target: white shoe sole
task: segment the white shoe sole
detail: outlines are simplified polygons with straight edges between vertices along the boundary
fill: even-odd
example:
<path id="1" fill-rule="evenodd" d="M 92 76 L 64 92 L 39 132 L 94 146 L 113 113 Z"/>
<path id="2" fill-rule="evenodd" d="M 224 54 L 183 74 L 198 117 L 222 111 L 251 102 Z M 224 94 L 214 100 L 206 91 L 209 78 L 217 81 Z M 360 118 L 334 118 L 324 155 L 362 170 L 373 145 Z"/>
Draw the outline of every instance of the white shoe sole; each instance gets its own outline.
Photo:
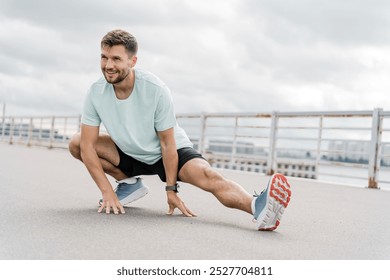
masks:
<path id="1" fill-rule="evenodd" d="M 281 174 L 275 174 L 271 177 L 267 193 L 266 209 L 263 210 L 256 221 L 258 230 L 261 231 L 273 231 L 280 225 L 280 221 L 285 209 L 288 205 L 290 201 L 291 195 L 291 188 L 285 176 Z"/>
<path id="2" fill-rule="evenodd" d="M 148 194 L 149 188 L 145 186 L 142 188 L 141 188 L 134 192 L 130 195 L 126 197 L 122 200 L 120 202 L 123 206 L 127 206 L 126 205 L 131 203 L 143 197 L 147 194 Z"/>
<path id="3" fill-rule="evenodd" d="M 130 195 L 126 197 L 122 200 L 120 200 L 120 202 L 124 207 L 129 204 L 143 197 L 148 194 L 149 190 L 149 188 L 145 186 L 141 188 L 134 192 Z M 99 204 L 101 207 L 102 203 L 102 200 L 99 200 Z"/>

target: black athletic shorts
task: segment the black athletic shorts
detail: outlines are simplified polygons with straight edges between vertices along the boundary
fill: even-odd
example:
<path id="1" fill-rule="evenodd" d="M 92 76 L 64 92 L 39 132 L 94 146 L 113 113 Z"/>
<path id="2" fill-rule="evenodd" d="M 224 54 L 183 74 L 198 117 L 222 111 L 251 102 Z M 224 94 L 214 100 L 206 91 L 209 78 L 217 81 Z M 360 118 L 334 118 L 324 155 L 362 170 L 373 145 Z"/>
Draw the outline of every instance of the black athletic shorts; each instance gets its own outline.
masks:
<path id="1" fill-rule="evenodd" d="M 150 165 L 139 161 L 121 151 L 117 145 L 116 147 L 120 157 L 120 161 L 117 167 L 124 173 L 128 176 L 132 177 L 140 175 L 158 175 L 163 182 L 166 182 L 166 176 L 162 158 L 154 164 Z M 201 158 L 205 160 L 200 153 L 199 153 L 194 149 L 190 147 L 186 147 L 177 150 L 178 156 L 178 173 L 184 165 L 188 161 L 195 158 Z M 178 178 L 179 182 L 180 180 L 179 176 Z"/>

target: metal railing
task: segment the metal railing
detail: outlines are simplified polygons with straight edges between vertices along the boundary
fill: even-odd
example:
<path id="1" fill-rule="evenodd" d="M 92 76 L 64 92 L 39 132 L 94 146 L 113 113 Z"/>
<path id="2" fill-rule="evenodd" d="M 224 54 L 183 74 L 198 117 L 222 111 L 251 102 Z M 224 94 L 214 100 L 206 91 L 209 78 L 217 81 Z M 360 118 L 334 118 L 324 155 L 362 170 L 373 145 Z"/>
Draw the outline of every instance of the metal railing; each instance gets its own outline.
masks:
<path id="1" fill-rule="evenodd" d="M 0 125 L 0 139 L 11 144 L 17 143 L 24 144 L 31 146 L 35 145 L 44 146 L 51 148 L 67 148 L 70 137 L 80 130 L 80 116 L 36 116 L 32 117 L 18 116 L 7 116 L 2 118 Z"/>
<path id="2" fill-rule="evenodd" d="M 184 114 L 178 115 L 178 121 L 186 130 L 200 152 L 204 154 L 214 166 L 219 167 L 272 174 L 278 172 L 293 176 L 334 180 L 355 184 L 362 185 L 372 188 L 378 188 L 379 183 L 383 186 L 390 184 L 390 127 L 388 123 L 390 113 L 378 108 L 372 111 L 286 112 L 232 114 Z"/>
<path id="3" fill-rule="evenodd" d="M 271 174 L 278 172 L 293 176 L 340 181 L 343 177 L 346 181 L 373 188 L 390 185 L 390 112 L 379 109 L 371 111 L 346 111 L 300 112 L 244 113 L 225 113 L 177 114 L 177 120 L 185 130 L 198 150 L 216 167 Z M 80 116 L 22 117 L 7 117 L 2 118 L 0 122 L 0 139 L 9 143 L 23 143 L 29 145 L 65 148 L 71 136 L 79 130 Z"/>

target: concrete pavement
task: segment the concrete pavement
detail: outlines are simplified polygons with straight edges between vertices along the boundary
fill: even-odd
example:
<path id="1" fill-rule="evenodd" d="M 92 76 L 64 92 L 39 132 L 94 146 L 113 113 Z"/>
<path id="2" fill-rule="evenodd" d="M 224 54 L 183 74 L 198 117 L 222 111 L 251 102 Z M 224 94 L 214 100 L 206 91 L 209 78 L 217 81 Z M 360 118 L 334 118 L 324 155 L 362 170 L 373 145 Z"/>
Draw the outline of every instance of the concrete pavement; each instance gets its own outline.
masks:
<path id="1" fill-rule="evenodd" d="M 180 195 L 190 209 L 199 215 L 195 218 L 185 218 L 177 212 L 173 217 L 165 215 L 167 208 L 164 186 L 156 176 L 143 176 L 150 189 L 150 194 L 133 204 L 124 215 L 97 214 L 97 202 L 100 198 L 100 194 L 83 165 L 71 157 L 66 150 L 22 146 L 0 143 L 0 229 L 0 259 L 93 259 L 136 259 L 140 260 L 179 259 L 287 259 L 390 259 L 390 192 L 323 183 L 305 179 L 289 178 L 293 193 L 291 202 L 284 215 L 279 228 L 274 232 L 257 232 L 249 214 L 223 207 L 213 196 L 187 184 L 182 184 Z M 257 174 L 223 171 L 223 175 L 240 183 L 251 193 L 261 191 L 269 177 Z"/>

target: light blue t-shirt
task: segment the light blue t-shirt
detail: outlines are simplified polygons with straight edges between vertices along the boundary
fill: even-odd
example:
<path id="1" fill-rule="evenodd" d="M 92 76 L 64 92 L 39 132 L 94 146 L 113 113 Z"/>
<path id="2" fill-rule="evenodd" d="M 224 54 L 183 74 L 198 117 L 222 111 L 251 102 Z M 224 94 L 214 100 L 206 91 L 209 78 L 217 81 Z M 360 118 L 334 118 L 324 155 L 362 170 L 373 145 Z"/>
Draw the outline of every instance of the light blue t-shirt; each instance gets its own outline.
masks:
<path id="1" fill-rule="evenodd" d="M 174 128 L 177 149 L 193 146 L 183 129 L 178 126 L 175 115 L 170 91 L 166 85 L 156 76 L 148 72 L 139 69 L 135 69 L 135 82 L 133 90 L 131 94 L 127 99 L 121 100 L 117 99 L 112 84 L 107 83 L 103 76 L 91 86 L 85 100 L 82 116 L 81 123 L 92 126 L 99 126 L 103 123 L 111 137 L 118 147 L 126 154 L 138 160 L 147 164 L 153 164 L 159 160 L 162 156 L 160 142 L 156 132 Z"/>

